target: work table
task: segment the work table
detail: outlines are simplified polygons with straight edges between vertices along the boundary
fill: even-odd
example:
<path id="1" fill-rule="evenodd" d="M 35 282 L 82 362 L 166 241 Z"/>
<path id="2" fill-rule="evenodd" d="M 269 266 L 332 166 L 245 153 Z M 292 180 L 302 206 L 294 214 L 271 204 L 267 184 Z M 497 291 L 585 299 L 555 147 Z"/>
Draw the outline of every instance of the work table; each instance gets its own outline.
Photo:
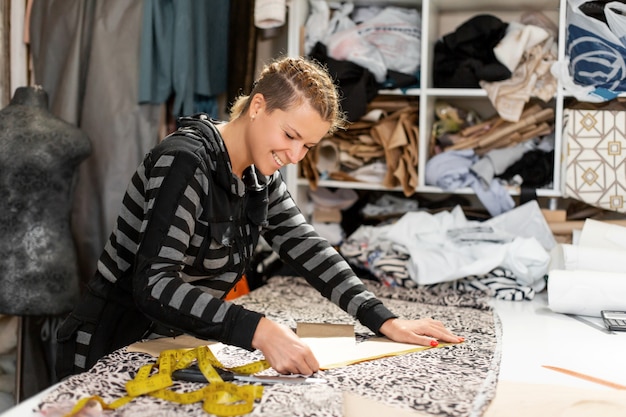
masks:
<path id="1" fill-rule="evenodd" d="M 442 320 L 457 333 L 467 337 L 462 344 L 354 365 L 341 369 L 322 371 L 329 382 L 328 387 L 266 387 L 263 399 L 249 415 L 273 415 L 281 409 L 291 415 L 319 415 L 310 410 L 318 408 L 322 416 L 341 416 L 341 392 L 350 392 L 392 407 L 412 408 L 418 415 L 471 416 L 482 415 L 495 395 L 495 386 L 501 382 L 548 384 L 602 391 L 611 388 L 541 367 L 548 364 L 626 385 L 626 361 L 621 358 L 626 349 L 626 333 L 607 332 L 599 318 L 580 318 L 551 312 L 545 292 L 539 294 L 531 301 L 510 301 L 486 299 L 484 305 L 468 296 L 441 296 L 437 301 L 445 305 L 432 306 L 424 303 L 424 295 L 418 292 L 413 297 L 397 300 L 392 297 L 405 297 L 410 291 L 391 294 L 383 288 L 385 303 L 402 315 L 422 315 L 429 313 Z M 269 316 L 292 326 L 294 321 L 310 320 L 314 317 L 323 322 L 349 323 L 351 319 L 331 304 L 316 301 L 310 288 L 300 280 L 280 278 L 242 298 L 241 302 L 250 308 L 269 310 Z M 41 416 L 33 410 L 44 402 L 70 395 L 80 396 L 82 389 L 96 395 L 102 387 L 98 379 L 85 374 L 78 376 L 73 385 L 67 381 L 56 385 L 8 410 L 2 417 Z M 104 362 L 128 361 L 127 353 L 122 352 Z M 175 404 L 154 403 L 154 407 L 170 407 L 175 411 Z M 180 409 L 181 416 L 197 412 Z M 143 357 L 129 359 L 147 362 Z M 134 399 L 132 403 L 149 399 Z M 197 415 L 208 415 L 200 410 Z M 102 375 L 109 371 L 103 367 Z M 118 391 L 112 398 L 120 396 Z"/>

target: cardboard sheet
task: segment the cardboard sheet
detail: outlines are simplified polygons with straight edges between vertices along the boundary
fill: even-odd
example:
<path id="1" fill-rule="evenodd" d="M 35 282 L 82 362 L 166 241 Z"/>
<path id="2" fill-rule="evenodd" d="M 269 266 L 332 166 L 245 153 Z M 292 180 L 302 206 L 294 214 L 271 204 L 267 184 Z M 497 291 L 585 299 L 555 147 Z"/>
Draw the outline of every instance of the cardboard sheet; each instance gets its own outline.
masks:
<path id="1" fill-rule="evenodd" d="M 210 346 L 211 351 L 215 354 L 215 353 L 225 346 L 218 342 L 200 339 L 187 335 L 183 335 L 175 337 L 154 339 L 135 343 L 128 346 L 127 350 L 130 352 L 140 352 L 149 354 L 157 358 L 161 352 L 165 350 L 176 349 L 192 349 L 201 346 Z"/>

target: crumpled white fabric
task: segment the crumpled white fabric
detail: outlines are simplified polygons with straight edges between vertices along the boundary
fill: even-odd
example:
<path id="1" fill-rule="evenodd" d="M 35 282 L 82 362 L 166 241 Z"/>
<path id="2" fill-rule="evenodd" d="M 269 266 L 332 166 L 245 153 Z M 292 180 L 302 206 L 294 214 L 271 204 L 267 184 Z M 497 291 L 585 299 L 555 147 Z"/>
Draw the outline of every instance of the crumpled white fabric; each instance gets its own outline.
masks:
<path id="1" fill-rule="evenodd" d="M 378 184 L 382 183 L 384 179 L 387 172 L 388 168 L 385 162 L 377 161 L 372 163 L 368 164 L 349 172 L 350 176 L 360 181 Z"/>
<path id="2" fill-rule="evenodd" d="M 535 237 L 522 237 L 510 233 L 504 224 L 502 229 L 497 229 L 488 224 L 475 221 L 467 220 L 461 208 L 457 206 L 451 212 L 441 212 L 434 215 L 426 212 L 409 212 L 392 225 L 384 229 L 379 238 L 393 244 L 395 248 L 402 247 L 411 256 L 407 267 L 412 279 L 419 284 L 431 284 L 455 280 L 467 276 L 485 274 L 497 267 L 502 267 L 512 271 L 520 284 L 530 286 L 536 291 L 541 291 L 545 286 L 544 276 L 547 272 L 550 260 L 550 254 Z"/>
<path id="3" fill-rule="evenodd" d="M 531 48 L 543 42 L 549 37 L 549 33 L 544 29 L 540 27 L 532 25 L 525 25 L 518 22 L 510 22 L 507 28 L 506 35 L 494 48 L 494 54 L 500 63 L 506 66 L 513 73 L 520 63 L 525 52 Z"/>

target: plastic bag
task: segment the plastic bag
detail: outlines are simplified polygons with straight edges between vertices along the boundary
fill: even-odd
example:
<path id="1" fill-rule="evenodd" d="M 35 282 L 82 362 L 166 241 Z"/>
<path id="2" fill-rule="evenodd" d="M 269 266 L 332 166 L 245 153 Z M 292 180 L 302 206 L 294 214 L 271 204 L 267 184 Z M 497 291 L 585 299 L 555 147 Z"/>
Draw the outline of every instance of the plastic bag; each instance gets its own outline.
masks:
<path id="1" fill-rule="evenodd" d="M 387 68 L 383 57 L 379 50 L 372 44 L 367 41 L 359 32 L 358 26 L 351 19 L 349 15 L 353 9 L 353 3 L 345 3 L 352 6 L 349 10 L 343 9 L 339 12 L 334 13 L 329 26 L 328 36 L 322 41 L 327 47 L 328 55 L 336 60 L 349 61 L 369 70 L 374 76 L 377 82 L 381 83 L 385 81 L 387 73 Z"/>
<path id="2" fill-rule="evenodd" d="M 626 91 L 626 4 L 616 1 L 608 3 L 603 7 L 607 23 L 587 15 L 580 10 L 580 6 L 588 2 L 587 0 L 569 0 L 567 18 L 567 53 L 570 61 L 569 70 L 577 84 L 605 89 L 613 93 Z M 606 99 L 612 99 L 617 94 L 607 94 Z"/>
<path id="3" fill-rule="evenodd" d="M 305 38 L 304 42 L 305 54 L 309 55 L 318 42 L 326 44 L 328 38 L 335 33 L 351 29 L 356 25 L 349 17 L 354 9 L 354 4 L 349 2 L 337 4 L 326 0 L 309 0 L 310 7 L 310 11 L 305 24 Z"/>
<path id="4" fill-rule="evenodd" d="M 354 4 L 350 2 L 343 3 L 339 6 L 318 0 L 310 0 L 311 10 L 306 25 L 305 49 L 308 55 L 318 41 L 327 47 L 328 56 L 336 60 L 352 62 L 370 71 L 378 83 L 383 83 L 387 78 L 389 69 L 404 74 L 415 74 L 420 68 L 421 16 L 416 9 L 387 6 L 383 8 L 373 6 L 356 8 L 363 20 L 357 24 L 353 19 Z"/>
<path id="5" fill-rule="evenodd" d="M 370 19 L 364 21 L 357 26 L 360 35 L 371 44 L 375 46 L 382 55 L 387 69 L 406 74 L 413 74 L 417 72 L 420 66 L 421 30 L 421 14 L 417 9 L 387 6 L 379 13 Z"/>

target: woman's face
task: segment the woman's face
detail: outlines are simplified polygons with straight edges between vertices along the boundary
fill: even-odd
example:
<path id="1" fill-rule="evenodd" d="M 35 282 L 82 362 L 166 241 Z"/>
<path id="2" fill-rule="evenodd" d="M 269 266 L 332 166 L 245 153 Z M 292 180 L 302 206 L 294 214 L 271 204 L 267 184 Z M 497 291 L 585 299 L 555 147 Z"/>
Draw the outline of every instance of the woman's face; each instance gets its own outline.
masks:
<path id="1" fill-rule="evenodd" d="M 331 126 L 330 122 L 323 120 L 319 114 L 307 103 L 299 105 L 287 110 L 275 110 L 270 113 L 267 112 L 261 95 L 261 102 L 251 106 L 250 133 L 248 137 L 248 145 L 254 166 L 264 175 L 270 175 L 283 166 L 291 163 L 295 164 L 302 160 L 309 149 L 316 145 L 328 131 Z"/>

